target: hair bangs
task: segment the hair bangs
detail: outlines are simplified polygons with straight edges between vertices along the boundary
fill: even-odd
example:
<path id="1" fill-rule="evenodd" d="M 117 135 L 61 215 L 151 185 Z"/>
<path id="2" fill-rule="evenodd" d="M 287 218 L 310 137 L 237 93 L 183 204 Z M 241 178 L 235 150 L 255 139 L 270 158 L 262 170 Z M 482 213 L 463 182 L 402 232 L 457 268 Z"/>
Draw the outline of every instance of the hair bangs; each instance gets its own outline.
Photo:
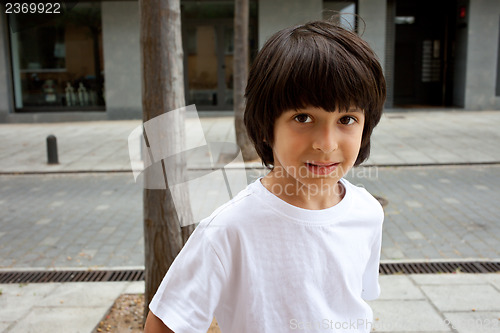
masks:
<path id="1" fill-rule="evenodd" d="M 341 111 L 347 111 L 354 107 L 364 110 L 369 109 L 373 101 L 373 97 L 370 93 L 375 89 L 377 80 L 371 75 L 371 69 L 369 68 L 353 54 L 352 45 L 343 45 L 340 40 L 332 44 L 328 37 L 300 29 L 295 29 L 289 36 L 288 50 L 279 54 L 281 59 L 275 59 L 276 64 L 281 66 L 271 66 L 270 80 L 269 84 L 280 87 L 269 101 L 277 116 L 287 110 L 305 108 L 309 106 L 322 108 L 328 112 Z"/>

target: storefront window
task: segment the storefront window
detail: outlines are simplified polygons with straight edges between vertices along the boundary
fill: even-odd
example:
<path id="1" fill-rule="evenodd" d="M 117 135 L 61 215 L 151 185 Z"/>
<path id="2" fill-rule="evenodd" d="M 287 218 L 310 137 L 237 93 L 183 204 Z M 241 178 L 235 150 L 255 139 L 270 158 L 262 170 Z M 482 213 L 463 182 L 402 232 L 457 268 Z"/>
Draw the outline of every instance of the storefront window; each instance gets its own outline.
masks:
<path id="1" fill-rule="evenodd" d="M 48 15 L 38 14 L 9 16 L 9 24 L 16 29 L 10 29 L 11 52 L 16 110 L 20 111 L 53 110 L 104 110 L 104 77 L 101 24 L 101 14 L 100 3 L 92 2 L 79 2 L 75 7 L 63 9 L 66 11 L 50 20 L 39 20 L 39 24 L 33 25 L 33 15 Z"/>

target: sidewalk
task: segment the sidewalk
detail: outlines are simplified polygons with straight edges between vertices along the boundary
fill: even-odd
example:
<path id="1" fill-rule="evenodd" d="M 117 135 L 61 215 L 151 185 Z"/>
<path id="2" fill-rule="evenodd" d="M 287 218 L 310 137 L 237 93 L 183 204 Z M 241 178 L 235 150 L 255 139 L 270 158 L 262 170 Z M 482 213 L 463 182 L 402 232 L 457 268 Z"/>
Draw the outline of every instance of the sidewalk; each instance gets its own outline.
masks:
<path id="1" fill-rule="evenodd" d="M 122 294 L 136 294 L 144 292 L 144 282 L 83 282 L 81 283 L 50 283 L 21 285 L 15 284 L 0 284 L 0 306 L 2 310 L 0 314 L 0 332 L 45 333 L 70 332 L 89 333 L 93 331 L 118 297 Z"/>
<path id="2" fill-rule="evenodd" d="M 369 302 L 374 312 L 373 322 L 369 322 L 365 320 L 349 323 L 350 327 L 371 327 L 374 332 L 456 332 L 462 333 L 497 332 L 500 322 L 499 294 L 500 286 L 500 274 L 445 274 L 437 275 L 423 274 L 421 275 L 393 275 L 380 277 L 381 295 L 378 300 Z M 0 332 L 47 333 L 92 332 L 109 309 L 118 296 L 125 293 L 141 293 L 144 289 L 144 282 L 129 283 L 125 282 L 86 282 L 84 283 L 55 283 L 20 285 L 1 285 L 0 306 L 4 309 L 0 313 Z M 324 321 L 325 318 L 304 318 L 300 323 L 305 327 L 319 323 L 325 332 L 334 332 L 335 325 Z M 283 332 L 305 331 L 290 327 L 284 327 Z"/>
<path id="3" fill-rule="evenodd" d="M 128 155 L 127 136 L 141 121 L 97 122 L 50 124 L 0 124 L 2 147 L 0 152 L 0 267 L 4 270 L 55 267 L 88 267 L 99 268 L 142 265 L 142 185 L 134 183 Z M 444 112 L 386 113 L 372 136 L 372 155 L 366 163 L 372 168 L 358 168 L 348 178 L 387 200 L 382 259 L 388 261 L 483 259 L 500 260 L 500 209 L 498 205 L 500 182 L 500 112 Z M 381 277 L 382 297 L 372 303 L 376 319 L 373 325 L 377 332 L 495 332 L 500 326 L 500 274 L 443 274 L 439 275 L 397 275 Z M 109 283 L 58 284 L 0 285 L 0 304 L 4 309 L 0 315 L 0 332 L 75 332 L 90 332 L 110 307 L 116 297 L 130 287 L 137 293 L 144 287 L 139 284 Z M 207 142 L 234 142 L 233 118 L 229 117 L 201 118 Z M 60 165 L 52 166 L 46 164 L 45 137 L 50 134 L 57 135 Z M 209 212 L 216 203 L 207 200 L 219 196 L 202 188 L 194 201 Z M 256 163 L 248 166 L 247 175 L 252 180 L 266 171 Z M 73 172 L 69 174 L 37 174 L 53 172 Z M 188 139 L 191 127 L 188 119 L 186 130 Z M 214 160 L 221 160 L 224 156 L 214 156 Z M 106 172 L 93 175 L 89 171 Z M 35 173 L 28 175 L 15 175 L 19 173 Z"/>
<path id="4" fill-rule="evenodd" d="M 437 112 L 385 113 L 374 131 L 372 138 L 372 155 L 365 165 L 405 165 L 471 163 L 485 163 L 500 162 L 500 132 L 497 127 L 500 122 L 500 111 L 465 112 L 444 111 Z M 127 144 L 127 139 L 132 130 L 141 125 L 141 120 L 130 121 L 110 121 L 44 124 L 0 124 L 0 139 L 2 143 L 0 154 L 0 172 L 49 172 L 72 171 L 125 171 L 131 169 Z M 235 142 L 233 117 L 217 117 L 215 118 L 200 118 L 207 142 Z M 57 137 L 60 165 L 47 165 L 46 137 L 51 134 Z M 193 120 L 189 119 L 186 122 L 186 137 L 190 139 L 190 131 Z M 220 157 L 216 155 L 215 162 Z"/>

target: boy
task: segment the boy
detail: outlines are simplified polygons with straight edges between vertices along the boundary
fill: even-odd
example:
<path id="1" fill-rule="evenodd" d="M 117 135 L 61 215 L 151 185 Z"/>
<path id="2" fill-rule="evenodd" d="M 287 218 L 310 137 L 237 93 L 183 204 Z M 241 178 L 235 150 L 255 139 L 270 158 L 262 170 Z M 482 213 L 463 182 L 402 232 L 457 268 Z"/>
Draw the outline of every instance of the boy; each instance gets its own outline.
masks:
<path id="1" fill-rule="evenodd" d="M 378 276 L 383 216 L 381 205 L 365 190 L 355 186 L 342 178 L 353 166 L 358 165 L 369 156 L 371 132 L 380 119 L 386 94 L 383 74 L 375 55 L 366 43 L 355 34 L 327 22 L 312 22 L 307 24 L 282 30 L 269 39 L 257 56 L 250 72 L 246 93 L 245 125 L 263 164 L 271 170 L 266 176 L 256 181 L 200 223 L 170 268 L 150 305 L 151 310 L 146 325 L 146 332 L 206 332 L 215 314 L 222 332 L 238 333 L 247 332 L 288 332 L 297 330 L 351 332 L 370 332 L 373 313 L 365 301 L 377 298 L 379 294 Z"/>

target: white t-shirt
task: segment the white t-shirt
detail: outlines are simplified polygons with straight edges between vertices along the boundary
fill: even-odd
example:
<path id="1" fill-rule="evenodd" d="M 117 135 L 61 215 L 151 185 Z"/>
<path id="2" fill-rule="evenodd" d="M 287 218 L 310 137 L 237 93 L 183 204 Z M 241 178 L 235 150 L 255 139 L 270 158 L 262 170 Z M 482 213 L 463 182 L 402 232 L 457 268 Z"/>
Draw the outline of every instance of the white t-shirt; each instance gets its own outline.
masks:
<path id="1" fill-rule="evenodd" d="M 365 190 L 341 179 L 346 192 L 344 198 L 335 206 L 321 210 L 307 210 L 288 204 L 267 190 L 258 179 L 199 224 L 169 269 L 150 305 L 151 311 L 176 333 L 191 332 L 207 333 L 214 314 L 223 333 L 266 332 L 370 332 L 373 314 L 366 301 L 379 297 L 378 271 L 384 213 L 378 201 Z"/>

